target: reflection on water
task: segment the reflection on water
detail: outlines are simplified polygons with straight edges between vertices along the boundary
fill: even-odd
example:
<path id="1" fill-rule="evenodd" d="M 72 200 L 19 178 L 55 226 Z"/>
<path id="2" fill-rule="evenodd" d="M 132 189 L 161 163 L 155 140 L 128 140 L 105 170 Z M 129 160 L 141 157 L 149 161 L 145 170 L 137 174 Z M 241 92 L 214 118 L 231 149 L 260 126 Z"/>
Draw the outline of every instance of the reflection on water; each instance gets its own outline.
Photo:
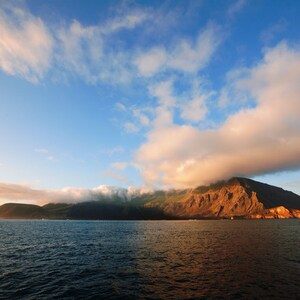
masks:
<path id="1" fill-rule="evenodd" d="M 179 299 L 202 298 L 297 298 L 300 293 L 299 283 L 300 267 L 300 233 L 299 220 L 224 220 L 220 221 L 141 221 L 136 222 L 98 221 L 0 221 L 0 228 L 0 298 L 18 299 L 22 298 L 91 299 L 129 299 L 136 298 L 147 299 L 168 298 Z"/>

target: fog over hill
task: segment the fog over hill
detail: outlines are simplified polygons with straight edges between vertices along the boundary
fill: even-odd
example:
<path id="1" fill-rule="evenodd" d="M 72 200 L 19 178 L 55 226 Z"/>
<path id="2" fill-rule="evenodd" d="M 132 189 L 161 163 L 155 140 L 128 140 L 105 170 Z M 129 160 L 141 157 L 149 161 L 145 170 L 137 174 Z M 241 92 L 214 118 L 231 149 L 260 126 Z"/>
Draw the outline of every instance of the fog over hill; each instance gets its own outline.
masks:
<path id="1" fill-rule="evenodd" d="M 51 200 L 49 204 L 43 206 L 14 203 L 6 203 L 0 207 L 0 218 L 25 218 L 74 219 L 186 219 L 193 218 L 198 219 L 206 218 L 210 219 L 231 218 L 300 218 L 300 196 L 280 188 L 262 183 L 249 179 L 236 177 L 227 181 L 223 181 L 207 186 L 202 186 L 192 189 L 157 191 L 145 191 L 133 189 L 122 189 L 103 186 L 92 190 L 74 189 L 67 189 L 55 192 L 30 190 L 24 187 L 27 192 L 24 196 L 23 200 L 33 194 L 36 200 Z M 15 188 L 9 191 L 16 199 L 22 195 L 21 191 Z"/>
<path id="2" fill-rule="evenodd" d="M 89 201 L 105 199 L 111 199 L 123 201 L 129 201 L 133 197 L 138 196 L 142 194 L 151 192 L 152 190 L 148 188 L 136 188 L 132 187 L 124 188 L 111 186 L 101 185 L 95 188 L 88 189 L 68 187 L 60 190 L 40 190 L 31 188 L 27 185 L 15 184 L 0 183 L 0 203 L 5 204 L 3 203 L 11 202 L 28 203 L 41 205 L 53 202 L 64 203 L 76 203 L 85 201 Z"/>

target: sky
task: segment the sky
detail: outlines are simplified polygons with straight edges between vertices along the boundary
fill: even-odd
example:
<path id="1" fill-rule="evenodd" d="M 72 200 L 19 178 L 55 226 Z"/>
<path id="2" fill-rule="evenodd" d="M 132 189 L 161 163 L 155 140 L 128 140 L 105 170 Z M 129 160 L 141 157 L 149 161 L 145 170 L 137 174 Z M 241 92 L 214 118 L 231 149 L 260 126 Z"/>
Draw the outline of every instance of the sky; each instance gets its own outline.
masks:
<path id="1" fill-rule="evenodd" d="M 8 1 L 0 0 L 0 203 L 19 202 L 44 203 L 51 200 L 88 198 L 95 193 L 175 188 L 189 188 L 236 176 L 246 177 L 282 187 L 300 194 L 300 3 L 296 1 L 241 0 L 225 1 L 208 0 L 190 1 L 103 1 L 40 0 Z"/>

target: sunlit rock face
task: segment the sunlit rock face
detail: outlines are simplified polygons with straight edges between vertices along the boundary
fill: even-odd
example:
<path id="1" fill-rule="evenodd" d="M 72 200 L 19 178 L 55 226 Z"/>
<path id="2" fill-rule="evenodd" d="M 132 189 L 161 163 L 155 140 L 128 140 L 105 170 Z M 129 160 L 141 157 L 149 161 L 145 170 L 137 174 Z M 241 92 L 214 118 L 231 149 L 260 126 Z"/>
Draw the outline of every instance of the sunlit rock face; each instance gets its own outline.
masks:
<path id="1" fill-rule="evenodd" d="M 192 189 L 180 190 L 158 191 L 145 193 L 137 192 L 128 194 L 127 190 L 111 189 L 101 190 L 101 195 L 98 188 L 95 194 L 95 200 L 91 200 L 90 194 L 86 193 L 86 201 L 82 201 L 77 203 L 52 203 L 41 207 L 36 205 L 9 203 L 0 206 L 0 218 L 12 218 L 39 219 L 43 218 L 56 219 L 174 219 L 206 218 L 211 219 L 234 218 L 260 218 L 264 219 L 283 218 L 300 218 L 300 196 L 277 187 L 268 185 L 244 178 L 233 178 L 229 180 L 216 183 L 209 186 L 203 186 Z"/>
<path id="2" fill-rule="evenodd" d="M 245 178 L 233 178 L 228 181 L 222 182 L 205 187 L 199 187 L 191 190 L 167 192 L 155 198 L 150 202 L 145 205 L 150 206 L 159 206 L 168 214 L 179 217 L 188 218 L 300 218 L 300 197 L 295 194 L 276 187 L 261 183 Z"/>
<path id="3" fill-rule="evenodd" d="M 250 218 L 273 219 L 276 218 L 276 219 L 295 218 L 300 218 L 300 210 L 294 209 L 288 209 L 283 206 L 279 206 L 271 209 L 266 209 L 261 212 L 262 213 L 254 214 L 250 215 Z"/>

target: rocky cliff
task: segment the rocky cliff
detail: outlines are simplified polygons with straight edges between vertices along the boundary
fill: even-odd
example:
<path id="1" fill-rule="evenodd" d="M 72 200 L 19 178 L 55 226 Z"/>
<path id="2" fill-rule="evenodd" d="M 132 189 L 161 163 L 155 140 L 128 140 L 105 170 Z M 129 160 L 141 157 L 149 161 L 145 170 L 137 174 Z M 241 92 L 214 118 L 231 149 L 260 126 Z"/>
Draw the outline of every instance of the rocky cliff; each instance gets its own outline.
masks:
<path id="1" fill-rule="evenodd" d="M 194 189 L 161 191 L 156 192 L 133 197 L 130 201 L 125 202 L 118 199 L 104 199 L 74 204 L 49 204 L 42 207 L 34 205 L 18 204 L 11 203 L 0 206 L 0 218 L 42 219 L 40 218 L 55 219 L 126 219 L 132 220 L 140 219 L 191 219 L 206 218 L 210 219 L 231 218 L 300 218 L 300 196 L 293 193 L 274 186 L 269 185 L 245 178 L 232 178 L 232 179 L 207 186 L 201 186 Z"/>
<path id="2" fill-rule="evenodd" d="M 165 212 L 170 215 L 185 218 L 299 218 L 300 214 L 300 197 L 293 193 L 274 186 L 269 185 L 245 178 L 233 178 L 228 181 L 221 182 L 208 186 L 204 186 L 189 190 L 161 192 L 162 194 L 152 199 L 146 206 L 160 207 Z"/>

